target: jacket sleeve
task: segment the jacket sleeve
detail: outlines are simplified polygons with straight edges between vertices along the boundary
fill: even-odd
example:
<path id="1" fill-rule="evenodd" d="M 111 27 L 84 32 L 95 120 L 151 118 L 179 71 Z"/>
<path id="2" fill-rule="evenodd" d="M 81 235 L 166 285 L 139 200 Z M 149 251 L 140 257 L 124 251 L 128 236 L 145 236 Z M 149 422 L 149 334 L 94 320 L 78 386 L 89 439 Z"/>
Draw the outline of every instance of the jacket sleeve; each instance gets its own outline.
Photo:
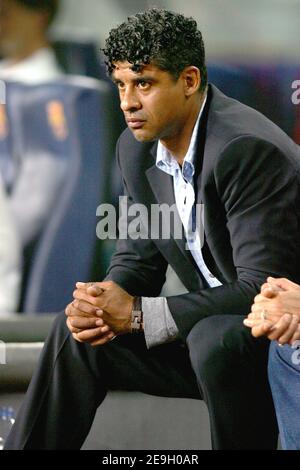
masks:
<path id="1" fill-rule="evenodd" d="M 287 157 L 280 149 L 266 141 L 249 136 L 244 136 L 230 142 L 224 149 L 215 165 L 214 177 L 216 191 L 225 211 L 237 281 L 222 286 L 168 298 L 168 305 L 182 338 L 186 338 L 195 323 L 208 316 L 229 314 L 246 315 L 250 312 L 253 299 L 268 275 L 276 277 L 286 276 L 297 281 L 297 269 L 299 265 L 299 186 L 295 155 Z"/>

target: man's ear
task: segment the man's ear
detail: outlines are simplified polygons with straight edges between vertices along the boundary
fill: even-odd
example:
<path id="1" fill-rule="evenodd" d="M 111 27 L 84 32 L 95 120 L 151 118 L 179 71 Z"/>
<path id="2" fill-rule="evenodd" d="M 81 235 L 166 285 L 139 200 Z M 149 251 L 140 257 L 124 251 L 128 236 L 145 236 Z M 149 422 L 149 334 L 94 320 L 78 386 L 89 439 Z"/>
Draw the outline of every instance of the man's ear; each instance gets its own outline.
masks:
<path id="1" fill-rule="evenodd" d="M 196 93 L 199 89 L 201 85 L 201 78 L 200 71 L 197 67 L 193 66 L 188 66 L 182 71 L 181 76 L 183 80 L 185 93 L 187 97 L 191 96 Z"/>

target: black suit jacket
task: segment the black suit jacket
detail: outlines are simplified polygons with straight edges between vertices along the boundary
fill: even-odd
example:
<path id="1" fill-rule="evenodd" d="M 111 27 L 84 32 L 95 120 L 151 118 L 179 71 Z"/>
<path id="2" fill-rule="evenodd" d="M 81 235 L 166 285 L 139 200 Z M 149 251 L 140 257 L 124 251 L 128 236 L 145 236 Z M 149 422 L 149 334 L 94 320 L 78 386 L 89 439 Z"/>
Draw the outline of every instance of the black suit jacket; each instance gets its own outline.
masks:
<path id="1" fill-rule="evenodd" d="M 196 322 L 209 315 L 220 315 L 220 322 L 223 314 L 248 314 L 254 297 L 267 276 L 286 276 L 296 281 L 300 280 L 299 174 L 300 162 L 300 148 L 279 128 L 260 113 L 224 95 L 215 86 L 209 85 L 208 98 L 200 124 L 198 138 L 196 190 L 198 203 L 204 203 L 205 223 L 205 244 L 202 251 L 206 263 L 211 271 L 223 282 L 222 286 L 211 289 L 206 288 L 201 274 L 189 251 L 185 249 L 186 240 L 163 240 L 120 240 L 108 271 L 108 279 L 113 280 L 133 295 L 158 296 L 163 284 L 168 263 L 172 266 L 189 293 L 167 298 L 168 304 L 183 340 Z M 151 204 L 175 204 L 172 177 L 158 169 L 155 164 L 157 143 L 141 143 L 135 140 L 128 128 L 121 136 L 117 145 L 117 156 L 129 204 L 136 203 L 144 204 L 150 210 Z"/>

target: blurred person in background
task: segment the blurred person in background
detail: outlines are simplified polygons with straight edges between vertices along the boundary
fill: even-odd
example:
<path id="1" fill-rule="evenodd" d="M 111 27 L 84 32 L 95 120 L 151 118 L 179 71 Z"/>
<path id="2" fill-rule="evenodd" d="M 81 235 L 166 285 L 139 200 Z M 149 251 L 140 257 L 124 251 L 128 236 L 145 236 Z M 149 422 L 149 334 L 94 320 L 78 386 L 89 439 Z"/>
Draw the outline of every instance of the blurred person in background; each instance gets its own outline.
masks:
<path id="1" fill-rule="evenodd" d="M 276 279 L 269 277 L 266 283 L 262 285 L 260 294 L 256 296 L 249 315 L 244 321 L 245 325 L 251 328 L 253 337 L 267 336 L 271 341 L 269 354 L 268 373 L 274 401 L 280 433 L 282 448 L 286 450 L 300 450 L 300 340 L 300 285 L 283 278 Z"/>
<path id="2" fill-rule="evenodd" d="M 56 60 L 55 54 L 50 45 L 48 37 L 48 30 L 55 18 L 59 8 L 59 0 L 0 0 L 0 54 L 3 60 L 0 63 L 0 78 L 4 79 L 29 83 L 38 83 L 56 79 L 63 73 Z"/>
<path id="3" fill-rule="evenodd" d="M 55 54 L 50 45 L 48 37 L 48 31 L 58 12 L 61 0 L 0 0 L 0 53 L 4 59 L 0 63 L 0 79 L 25 83 L 31 85 L 36 85 L 59 79 L 63 73 L 56 61 Z M 44 153 L 34 154 L 18 155 L 18 169 L 16 178 L 10 190 L 9 203 L 23 248 L 29 247 L 28 255 L 30 260 L 32 247 L 41 231 L 52 207 L 56 192 L 62 183 L 65 176 L 66 168 L 45 148 Z M 59 114 L 58 118 L 64 119 L 64 111 L 62 107 L 49 115 Z"/>
<path id="4" fill-rule="evenodd" d="M 20 244 L 15 226 L 14 226 L 4 188 L 0 176 L 0 315 L 18 311 L 17 310 L 19 302 L 21 271 L 21 255 Z"/>

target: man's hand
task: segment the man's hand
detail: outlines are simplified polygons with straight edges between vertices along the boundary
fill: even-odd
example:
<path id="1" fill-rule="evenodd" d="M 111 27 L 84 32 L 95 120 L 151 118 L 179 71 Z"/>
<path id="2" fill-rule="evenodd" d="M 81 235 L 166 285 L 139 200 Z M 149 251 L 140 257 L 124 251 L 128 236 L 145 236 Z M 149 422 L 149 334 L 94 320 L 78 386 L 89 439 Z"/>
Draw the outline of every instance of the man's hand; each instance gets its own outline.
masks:
<path id="1" fill-rule="evenodd" d="M 267 282 L 267 284 L 273 288 L 274 290 L 285 291 L 300 291 L 300 286 L 297 284 L 285 278 L 276 278 L 268 277 Z M 262 287 L 262 291 L 265 285 L 265 284 Z"/>
<path id="2" fill-rule="evenodd" d="M 74 299 L 73 306 L 79 312 L 81 312 L 81 316 L 86 316 L 95 315 L 103 320 L 105 324 L 116 334 L 123 334 L 131 332 L 131 315 L 134 297 L 129 294 L 115 283 L 111 281 L 90 284 L 80 283 L 75 284 L 77 288 L 73 294 Z"/>
<path id="3" fill-rule="evenodd" d="M 87 342 L 94 346 L 104 345 L 105 344 L 112 340 L 115 335 L 115 333 L 104 323 L 103 319 L 96 315 L 96 311 L 94 309 L 94 313 L 86 314 L 75 308 L 72 301 L 65 310 L 67 317 L 67 325 L 74 339 L 79 342 Z"/>
<path id="4" fill-rule="evenodd" d="M 292 343 L 300 338 L 300 286 L 286 279 L 280 279 L 268 278 L 266 283 L 262 286 L 260 294 L 255 297 L 250 313 L 244 323 L 247 326 L 251 328 L 252 335 L 256 337 L 265 335 L 271 340 L 276 340 L 281 344 Z"/>

